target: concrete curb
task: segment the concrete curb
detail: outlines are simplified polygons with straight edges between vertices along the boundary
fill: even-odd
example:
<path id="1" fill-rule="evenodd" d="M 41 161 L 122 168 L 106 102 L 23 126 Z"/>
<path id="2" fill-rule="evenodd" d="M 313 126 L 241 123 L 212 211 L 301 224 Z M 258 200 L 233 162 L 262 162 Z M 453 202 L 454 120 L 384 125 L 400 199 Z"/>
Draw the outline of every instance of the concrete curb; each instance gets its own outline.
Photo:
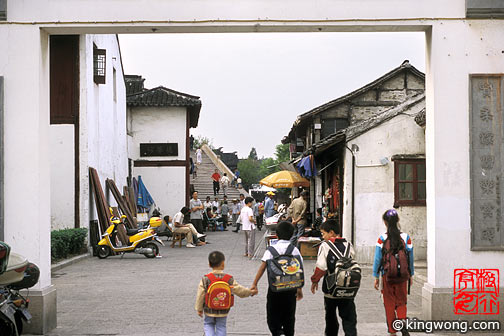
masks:
<path id="1" fill-rule="evenodd" d="M 81 261 L 86 258 L 91 257 L 91 253 L 85 253 L 87 254 L 82 254 L 62 261 L 51 266 L 51 273 L 52 273 L 68 266 L 76 263 Z"/>

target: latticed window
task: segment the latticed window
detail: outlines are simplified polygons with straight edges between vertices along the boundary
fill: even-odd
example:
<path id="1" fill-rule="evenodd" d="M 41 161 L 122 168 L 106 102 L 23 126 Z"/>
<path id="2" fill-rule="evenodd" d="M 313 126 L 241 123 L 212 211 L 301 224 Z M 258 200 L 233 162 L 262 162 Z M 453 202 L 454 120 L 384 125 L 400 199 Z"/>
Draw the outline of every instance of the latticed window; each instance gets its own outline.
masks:
<path id="1" fill-rule="evenodd" d="M 97 84 L 105 84 L 106 82 L 106 49 L 98 49 L 95 44 L 93 52 L 94 82 Z"/>
<path id="2" fill-rule="evenodd" d="M 5 21 L 7 18 L 7 0 L 0 0 L 0 21 Z"/>
<path id="3" fill-rule="evenodd" d="M 421 159 L 419 160 L 398 160 L 394 161 L 395 172 L 394 176 L 395 184 L 395 206 L 426 206 L 426 172 L 425 159 Z"/>

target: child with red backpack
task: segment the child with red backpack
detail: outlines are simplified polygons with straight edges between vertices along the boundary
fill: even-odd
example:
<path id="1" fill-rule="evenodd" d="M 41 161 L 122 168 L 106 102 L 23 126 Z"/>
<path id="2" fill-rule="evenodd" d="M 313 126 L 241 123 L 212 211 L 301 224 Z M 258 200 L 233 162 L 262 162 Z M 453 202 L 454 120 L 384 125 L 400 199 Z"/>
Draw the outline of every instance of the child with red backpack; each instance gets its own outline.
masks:
<path id="1" fill-rule="evenodd" d="M 257 290 L 245 288 L 236 282 L 232 276 L 223 272 L 225 265 L 225 257 L 223 253 L 219 251 L 215 251 L 210 253 L 208 258 L 210 267 L 213 271 L 205 275 L 199 283 L 195 307 L 197 313 L 201 318 L 205 313 L 204 322 L 204 331 L 206 336 L 223 336 L 227 335 L 226 322 L 228 314 L 234 303 L 234 294 L 243 298 L 257 294 Z"/>
<path id="2" fill-rule="evenodd" d="M 383 214 L 382 218 L 388 231 L 380 236 L 376 245 L 373 269 L 373 275 L 375 278 L 374 288 L 379 291 L 379 281 L 380 273 L 382 276 L 382 294 L 384 303 L 389 334 L 392 336 L 397 335 L 397 331 L 401 331 L 402 336 L 409 335 L 409 333 L 404 326 L 402 330 L 396 330 L 393 326 L 393 322 L 397 319 L 404 320 L 407 316 L 407 297 L 411 283 L 411 278 L 414 274 L 414 267 L 413 248 L 411 239 L 409 235 L 400 231 L 399 226 L 399 217 L 396 209 L 390 209 Z"/>

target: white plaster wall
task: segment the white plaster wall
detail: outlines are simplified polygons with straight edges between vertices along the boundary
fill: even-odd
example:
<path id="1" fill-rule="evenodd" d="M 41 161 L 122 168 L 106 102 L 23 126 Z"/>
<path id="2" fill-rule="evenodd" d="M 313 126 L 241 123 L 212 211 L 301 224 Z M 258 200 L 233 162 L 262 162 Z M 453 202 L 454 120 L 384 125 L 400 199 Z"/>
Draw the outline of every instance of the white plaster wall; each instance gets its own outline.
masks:
<path id="1" fill-rule="evenodd" d="M 185 204 L 185 189 L 186 167 L 135 167 L 134 172 L 135 176 L 140 175 L 149 192 L 163 215 L 169 215 L 173 217 Z"/>
<path id="2" fill-rule="evenodd" d="M 473 21 L 437 22 L 433 23 L 432 34 L 428 35 L 427 51 L 426 78 L 427 100 L 426 150 L 427 158 L 427 214 L 429 247 L 428 252 L 428 279 L 430 284 L 436 287 L 453 287 L 453 268 L 501 268 L 504 263 L 504 251 L 470 251 L 471 231 L 470 213 L 469 108 L 469 74 L 504 74 L 504 20 L 475 20 Z M 501 287 L 504 283 L 504 277 L 500 277 Z"/>
<path id="3" fill-rule="evenodd" d="M 129 108 L 132 120 L 132 130 L 133 142 L 132 146 L 129 150 L 131 158 L 135 160 L 186 160 L 186 121 L 187 115 L 185 107 L 166 107 L 162 108 L 152 107 L 137 107 L 133 108 Z M 178 156 L 148 157 L 140 157 L 140 143 L 178 143 Z"/>
<path id="4" fill-rule="evenodd" d="M 0 29 L 0 39 L 2 47 L 0 54 L 0 75 L 5 77 L 4 98 L 4 144 L 5 240 L 11 247 L 13 252 L 20 253 L 39 266 L 41 273 L 39 283 L 33 289 L 35 290 L 45 288 L 51 284 L 50 265 L 50 169 L 49 152 L 50 144 L 49 121 L 49 80 L 48 35 L 33 27 L 2 25 Z"/>
<path id="5" fill-rule="evenodd" d="M 367 0 L 290 0 L 287 7 L 283 0 L 234 0 L 232 6 L 225 0 L 204 1 L 198 0 L 174 0 L 170 1 L 160 0 L 120 1 L 80 0 L 73 0 L 69 6 L 69 0 L 17 0 L 9 2 L 9 19 L 13 20 L 70 21 L 108 21 L 154 20 L 158 21 L 171 20 L 242 19 L 309 19 L 314 20 L 363 18 L 433 18 L 440 17 L 444 18 L 461 17 L 465 16 L 465 0 L 426 0 L 422 1 L 410 0 L 399 1 L 395 0 L 371 1 Z"/>
<path id="6" fill-rule="evenodd" d="M 129 149 L 130 157 L 134 160 L 186 160 L 186 108 L 176 107 L 157 108 L 151 107 L 136 107 L 128 109 L 131 120 L 132 135 Z M 186 182 L 186 167 L 133 167 L 133 176 L 141 175 L 144 182 L 151 195 L 156 203 L 160 208 L 162 214 L 166 214 L 173 216 L 185 204 Z M 169 143 L 178 143 L 178 156 L 162 157 L 140 157 L 140 143 Z"/>
<path id="7" fill-rule="evenodd" d="M 75 217 L 75 171 L 74 154 L 75 150 L 74 145 L 74 125 L 50 125 L 50 144 L 51 148 L 50 155 L 51 187 L 51 229 L 54 230 L 74 227 Z"/>
<path id="8" fill-rule="evenodd" d="M 97 219 L 94 199 L 90 193 L 88 167 L 96 168 L 105 192 L 105 182 L 107 178 L 114 179 L 118 188 L 122 193 L 123 186 L 127 185 L 128 167 L 128 151 L 126 129 L 126 102 L 125 97 L 126 93 L 122 70 L 119 46 L 115 35 L 86 35 L 81 37 L 81 82 L 81 115 L 80 119 L 81 149 L 80 166 L 81 176 L 81 226 L 87 227 L 90 220 Z M 98 85 L 93 82 L 93 42 L 98 48 L 107 50 L 106 63 L 106 83 Z M 110 192 L 106 192 L 106 198 L 113 207 L 117 204 Z M 114 67 L 116 71 L 116 100 L 114 100 L 114 84 L 113 71 Z"/>
<path id="9" fill-rule="evenodd" d="M 385 210 L 392 208 L 394 203 L 394 165 L 391 161 L 387 166 L 371 167 L 360 167 L 358 166 L 380 164 L 380 159 L 386 156 L 390 161 L 393 154 L 425 154 L 424 130 L 417 125 L 411 116 L 399 115 L 352 140 L 347 145 L 351 148 L 354 143 L 360 148 L 356 155 L 355 184 L 355 246 L 358 260 L 364 263 L 373 263 L 375 246 L 378 236 L 386 230 L 381 217 Z M 415 249 L 415 259 L 426 259 L 427 236 L 426 227 L 426 207 L 407 207 L 403 206 L 398 209 L 402 231 L 410 233 Z M 351 154 L 346 150 L 344 177 L 344 218 L 343 228 L 345 237 L 351 238 L 351 197 L 352 165 Z M 411 115 L 415 114 L 425 107 L 425 101 L 422 101 L 405 112 Z"/>

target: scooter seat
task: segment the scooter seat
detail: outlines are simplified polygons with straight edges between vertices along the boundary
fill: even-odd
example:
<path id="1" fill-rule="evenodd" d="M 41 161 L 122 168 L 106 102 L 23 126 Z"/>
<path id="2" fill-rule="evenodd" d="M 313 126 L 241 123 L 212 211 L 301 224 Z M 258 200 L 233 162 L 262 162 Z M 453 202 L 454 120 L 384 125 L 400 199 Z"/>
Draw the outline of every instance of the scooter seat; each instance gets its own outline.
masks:
<path id="1" fill-rule="evenodd" d="M 137 229 L 132 229 L 126 228 L 126 232 L 128 236 L 132 236 L 137 234 L 140 231 Z"/>

